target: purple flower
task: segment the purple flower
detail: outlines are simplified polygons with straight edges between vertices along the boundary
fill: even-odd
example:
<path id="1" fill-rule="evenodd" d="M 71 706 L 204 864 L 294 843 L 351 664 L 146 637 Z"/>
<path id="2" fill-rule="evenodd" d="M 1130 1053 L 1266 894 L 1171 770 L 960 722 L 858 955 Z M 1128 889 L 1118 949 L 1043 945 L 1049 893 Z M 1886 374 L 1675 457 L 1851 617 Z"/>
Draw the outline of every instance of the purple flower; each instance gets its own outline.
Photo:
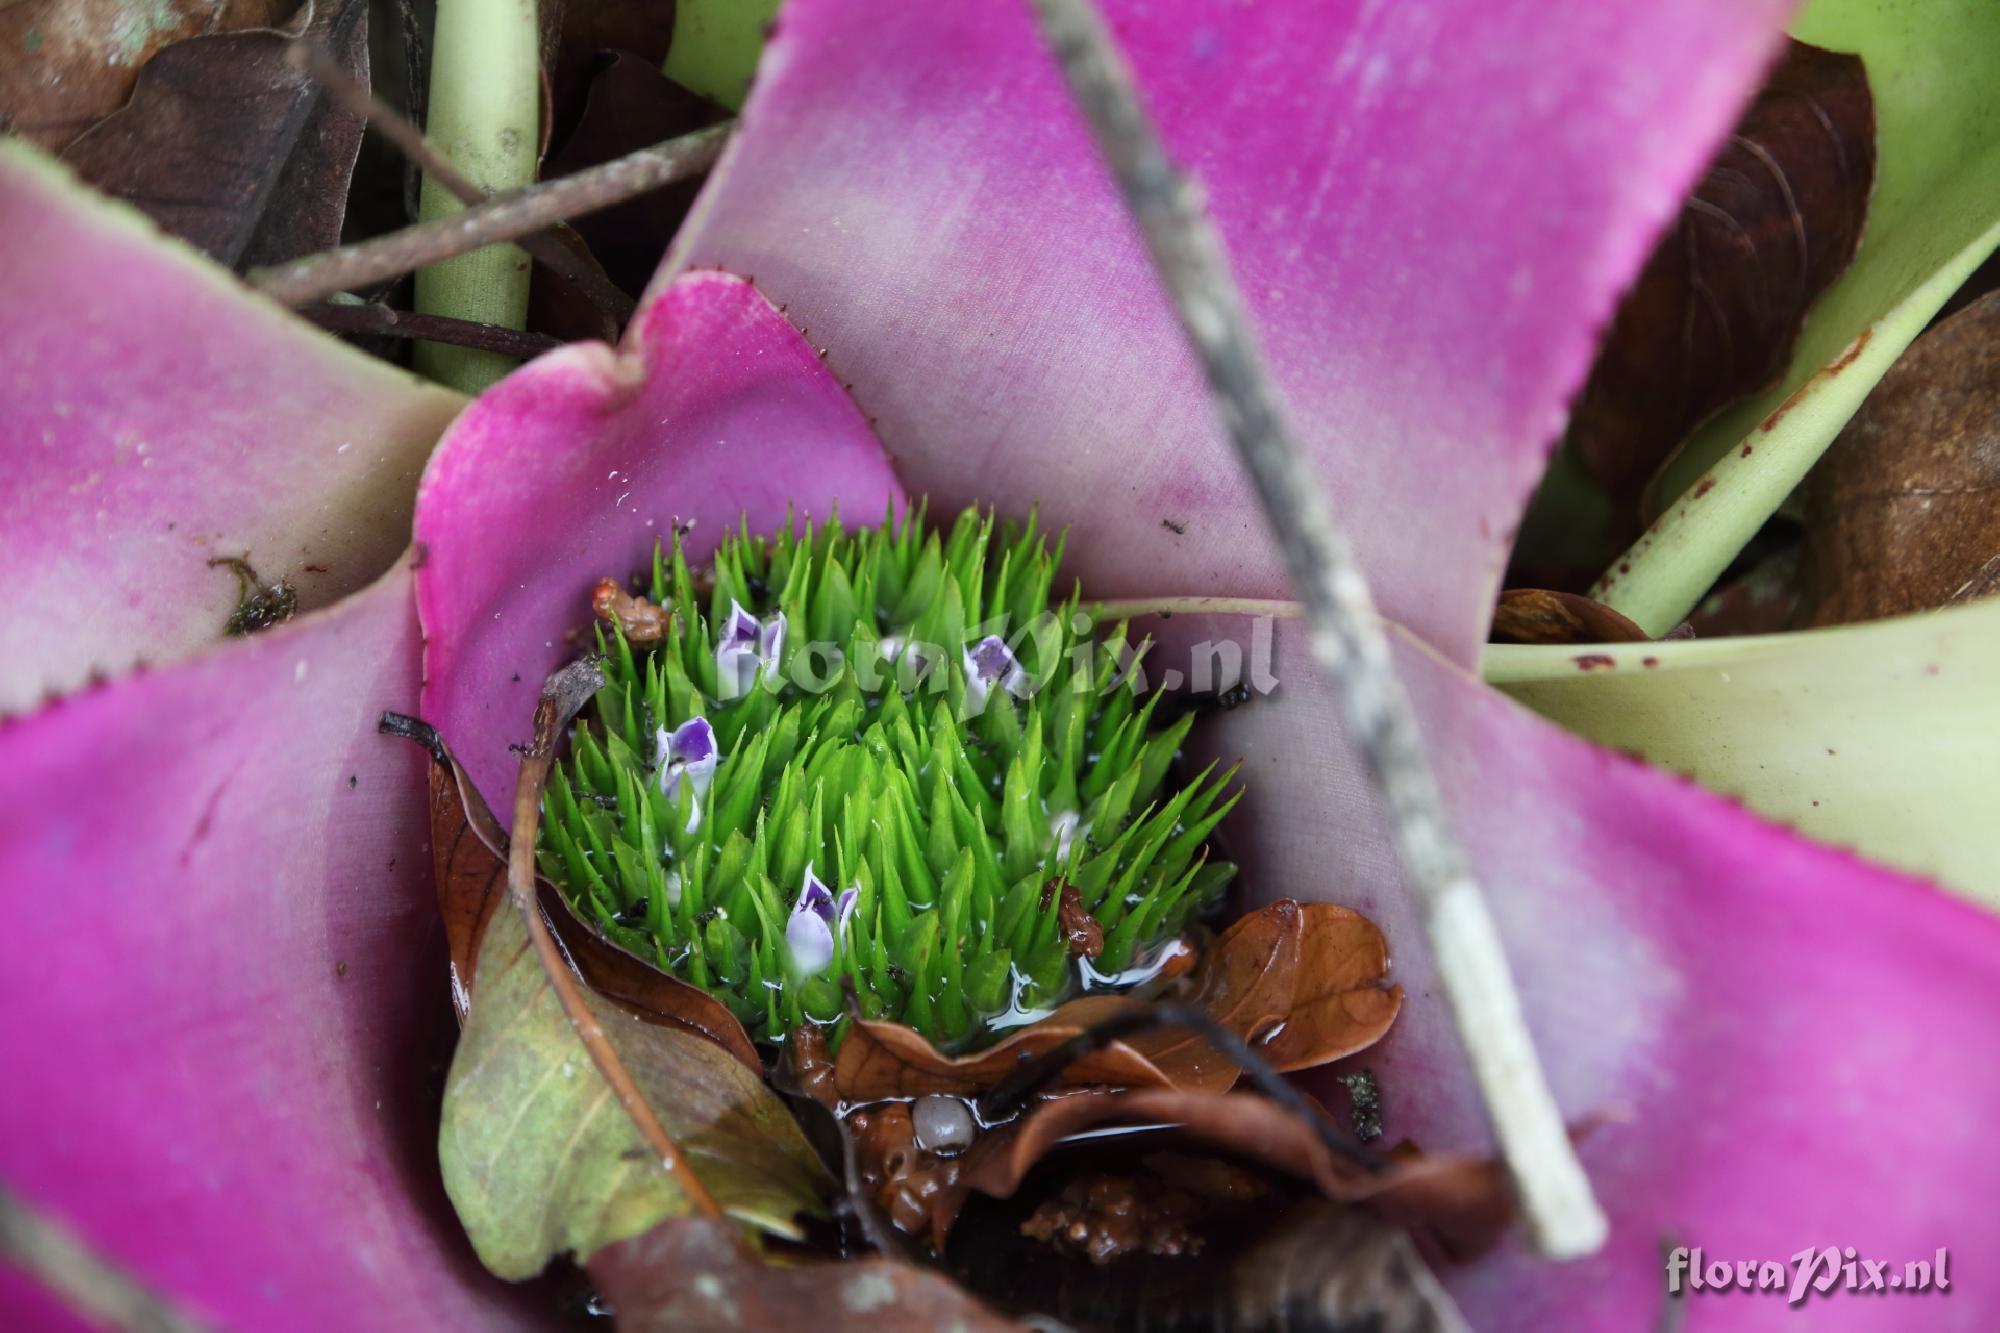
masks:
<path id="1" fill-rule="evenodd" d="M 787 921 L 786 942 L 793 968 L 801 975 L 812 976 L 824 972 L 834 959 L 837 937 L 845 933 L 858 899 L 858 886 L 842 890 L 837 897 L 814 874 L 813 866 L 809 863 L 805 871 L 800 892 Z"/>
<path id="2" fill-rule="evenodd" d="M 756 686 L 759 681 L 774 682 L 778 679 L 786 631 L 786 617 L 781 610 L 761 620 L 732 599 L 730 614 L 725 623 L 722 637 L 715 646 L 719 698 L 726 700 L 740 698 Z"/>
<path id="3" fill-rule="evenodd" d="M 660 788 L 670 801 L 676 799 L 683 778 L 691 785 L 693 795 L 687 831 L 692 833 L 699 827 L 702 817 L 701 802 L 708 792 L 718 767 L 720 759 L 712 726 L 705 718 L 696 717 L 680 725 L 670 733 L 664 728 L 656 728 L 654 763 L 657 769 Z"/>
<path id="4" fill-rule="evenodd" d="M 963 650 L 963 661 L 966 691 L 965 710 L 968 716 L 977 716 L 983 711 L 991 690 L 997 686 L 1016 698 L 1025 697 L 1032 692 L 1033 684 L 1013 652 L 999 636 L 989 635 Z"/>

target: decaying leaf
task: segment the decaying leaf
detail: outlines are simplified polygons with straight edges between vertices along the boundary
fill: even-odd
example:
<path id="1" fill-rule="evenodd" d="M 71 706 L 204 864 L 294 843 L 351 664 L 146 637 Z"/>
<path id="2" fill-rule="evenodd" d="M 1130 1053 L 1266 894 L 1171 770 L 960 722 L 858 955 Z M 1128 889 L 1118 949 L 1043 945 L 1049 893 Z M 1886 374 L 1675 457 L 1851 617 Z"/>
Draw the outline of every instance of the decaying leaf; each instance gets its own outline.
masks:
<path id="1" fill-rule="evenodd" d="M 517 912 L 495 913 L 480 949 L 478 1001 L 467 1020 L 447 1080 L 438 1148 L 447 1190 L 483 1264 L 504 1278 L 532 1277 L 555 1255 L 574 1251 L 581 1259 L 690 1211 L 682 1189 L 651 1152 L 596 1069 L 548 982 Z M 642 1022 L 595 995 L 584 995 L 591 1013 L 697 1175 L 731 1218 L 760 1231 L 797 1238 L 799 1214 L 821 1212 L 834 1186 L 779 1098 L 750 1070 L 715 1043 L 679 1030 Z"/>
<path id="2" fill-rule="evenodd" d="M 1633 498 L 1680 440 L 1712 412 L 1773 382 L 1785 370 L 1805 316 L 1816 298 L 1848 267 L 1859 244 L 1875 174 L 1874 104 L 1860 58 L 1794 42 L 1621 305 L 1572 418 L 1571 443 L 1587 469 L 1614 495 Z"/>
<path id="3" fill-rule="evenodd" d="M 563 255 L 566 269 L 559 273 L 546 264 L 536 263 L 531 278 L 528 326 L 565 342 L 597 339 L 615 343 L 630 309 L 623 306 L 624 296 L 617 294 L 603 268 L 576 228 L 560 222 L 547 230 Z M 619 298 L 617 310 L 605 295 L 607 291 Z M 588 281 L 578 281 L 578 274 L 590 274 Z"/>
<path id="4" fill-rule="evenodd" d="M 187 240 L 227 267 L 290 259 L 338 243 L 350 182 L 364 127 L 360 117 L 338 105 L 311 76 L 286 61 L 293 34 L 264 30 L 191 38 L 163 48 L 140 71 L 129 103 L 70 143 L 62 157 L 88 182 L 146 212 L 166 231 Z M 368 83 L 367 0 L 317 0 L 304 39 L 329 50 L 358 83 Z"/>
<path id="5" fill-rule="evenodd" d="M 760 1265 L 733 1242 L 725 1228 L 703 1220 L 677 1219 L 600 1250 L 588 1264 L 589 1271 L 625 1333 L 730 1333 L 746 1329 L 813 1330 L 817 1333 L 930 1333 L 934 1330 L 959 1330 L 963 1333 L 1004 1333 L 1022 1327 L 996 1315 L 941 1274 L 880 1257 L 830 1264 Z"/>
<path id="6" fill-rule="evenodd" d="M 833 1086 L 841 1101 L 855 1103 L 928 1094 L 971 1095 L 996 1085 L 1022 1061 L 1059 1046 L 1093 1024 L 1141 1006 L 1145 1002 L 1113 995 L 1073 1000 L 1044 1019 L 983 1050 L 960 1056 L 947 1056 L 919 1034 L 904 1025 L 873 1020 L 855 1020 L 843 1038 L 834 1063 Z M 1125 1042 L 1116 1042 L 1071 1064 L 1064 1081 L 1132 1086 L 1171 1086 L 1170 1077 Z"/>
<path id="7" fill-rule="evenodd" d="M 1043 1180 L 1017 1200 L 978 1199 L 954 1240 L 949 1267 L 970 1286 L 1004 1309 L 1037 1312 L 1072 1327 L 1102 1330 L 1208 1330 L 1340 1333 L 1388 1329 L 1460 1329 L 1465 1326 L 1406 1233 L 1371 1211 L 1302 1192 L 1282 1177 L 1210 1157 L 1192 1156 L 1157 1133 L 1128 1144 L 1073 1148 L 1076 1173 Z"/>
<path id="8" fill-rule="evenodd" d="M 1493 642 L 1532 644 L 1572 644 L 1642 641 L 1650 637 L 1628 617 L 1582 594 L 1533 588 L 1514 588 L 1501 593 L 1489 636 Z"/>
<path id="9" fill-rule="evenodd" d="M 430 778 L 432 848 L 441 915 L 446 928 L 454 1003 L 462 1023 L 469 1012 L 475 967 L 488 923 L 508 899 L 506 857 L 508 838 L 484 798 L 434 730 L 412 718 L 385 719 L 384 728 L 423 744 L 431 755 Z M 574 970 L 591 989 L 638 1018 L 701 1036 L 716 1043 L 751 1071 L 761 1073 L 761 1063 L 743 1025 L 714 997 L 634 956 L 574 913 L 557 889 L 543 881 L 538 896 L 542 911 Z"/>
<path id="10" fill-rule="evenodd" d="M 1290 1002 L 1281 1027 L 1266 1034 L 1260 1047 L 1264 1058 L 1280 1073 L 1319 1067 L 1372 1045 L 1386 1033 L 1400 1009 L 1401 989 L 1380 984 L 1390 965 L 1386 940 L 1374 924 L 1356 912 L 1330 904 L 1312 904 L 1298 913 L 1300 961 Z"/>
<path id="11" fill-rule="evenodd" d="M 592 78 L 609 53 L 623 53 L 656 70 L 662 65 L 671 42 L 677 0 L 564 0 L 559 6 L 547 0 L 542 4 L 544 85 L 549 93 L 556 131 L 555 142 L 560 144 L 567 128 L 575 123 Z"/>
<path id="12" fill-rule="evenodd" d="M 1012 1196 L 1033 1169 L 1065 1140 L 1090 1129 L 1122 1123 L 1181 1126 L 1195 1142 L 1309 1181 L 1328 1199 L 1350 1203 L 1367 1203 L 1407 1226 L 1419 1226 L 1432 1233 L 1450 1254 L 1470 1257 L 1491 1246 L 1512 1219 L 1512 1208 L 1503 1172 L 1496 1163 L 1484 1159 L 1426 1158 L 1405 1152 L 1383 1171 L 1371 1173 L 1352 1160 L 1335 1155 L 1311 1125 L 1270 1099 L 1246 1092 L 1219 1094 L 1163 1089 L 1139 1089 L 1100 1095 L 1073 1094 L 1044 1101 L 1019 1122 L 985 1134 L 965 1157 L 954 1190 L 939 1197 L 930 1214 L 934 1242 L 941 1246 L 966 1195 L 973 1191 L 1000 1198 Z"/>
<path id="13" fill-rule="evenodd" d="M 1328 1202 L 1308 1202 L 1283 1226 L 1236 1261 L 1222 1290 L 1212 1300 L 1213 1317 L 1204 1322 L 1199 1311 L 1187 1326 L 1224 1327 L 1244 1333 L 1260 1330 L 1390 1333 L 1457 1333 L 1470 1327 L 1404 1231 L 1365 1212 Z"/>
<path id="14" fill-rule="evenodd" d="M 506 835 L 479 790 L 431 732 L 434 747 L 428 773 L 434 874 L 447 938 L 453 1003 L 462 1024 L 469 1012 L 471 989 L 481 945 L 493 913 L 507 902 Z"/>
<path id="15" fill-rule="evenodd" d="M 0 132 L 17 134 L 55 153 L 126 101 L 139 71 L 154 53 L 171 43 L 201 35 L 275 26 L 296 7 L 290 0 L 159 0 L 141 5 L 128 0 L 23 0 L 0 6 Z"/>
<path id="16" fill-rule="evenodd" d="M 1387 1031 L 1400 1007 L 1401 989 L 1381 985 L 1389 963 L 1385 940 L 1364 916 L 1331 904 L 1301 905 L 1287 898 L 1243 917 L 1206 948 L 1178 997 L 1206 1011 L 1219 1025 L 1254 1043 L 1281 1072 L 1321 1065 L 1369 1046 Z M 1147 1001 L 1126 996 L 1088 996 L 1071 1002 L 987 1049 L 960 1056 L 947 1056 L 918 1034 L 899 1024 L 857 1020 L 848 1032 L 835 1059 L 834 1088 L 849 1103 L 928 1093 L 968 1095 L 994 1087 L 1023 1061 L 1054 1049 L 1100 1023 L 1143 1006 Z M 1083 1055 L 1064 1070 L 1062 1084 L 1226 1091 L 1239 1077 L 1234 1062 L 1198 1037 L 1181 1029 L 1137 1033 Z"/>
<path id="17" fill-rule="evenodd" d="M 2000 589 L 2000 293 L 1986 295 L 1922 335 L 1879 383 L 1808 479 L 1807 538 L 1800 572 L 1813 626 L 1881 618 L 1973 599 Z"/>
<path id="18" fill-rule="evenodd" d="M 1803 602 L 1798 577 L 1800 547 L 1796 542 L 1759 561 L 1739 577 L 1727 580 L 1702 601 L 1687 620 L 1693 638 L 1707 639 L 1780 632 L 1797 627 Z"/>

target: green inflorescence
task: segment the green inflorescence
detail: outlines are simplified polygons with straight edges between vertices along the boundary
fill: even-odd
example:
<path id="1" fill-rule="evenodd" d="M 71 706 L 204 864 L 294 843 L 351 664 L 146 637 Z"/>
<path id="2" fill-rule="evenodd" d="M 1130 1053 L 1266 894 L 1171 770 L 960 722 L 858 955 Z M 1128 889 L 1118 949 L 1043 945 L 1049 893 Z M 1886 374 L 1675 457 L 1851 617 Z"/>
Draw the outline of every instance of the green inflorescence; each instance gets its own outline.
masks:
<path id="1" fill-rule="evenodd" d="M 1218 896 L 1235 867 L 1207 860 L 1207 838 L 1236 800 L 1212 766 L 1184 785 L 1169 778 L 1192 718 L 1161 719 L 1158 694 L 1139 698 L 1123 623 L 1100 640 L 1076 593 L 1052 607 L 1049 597 L 1061 546 L 968 509 L 945 536 L 926 528 L 920 509 L 871 529 L 789 524 L 772 539 L 730 533 L 699 579 L 684 558 L 680 534 L 653 558 L 650 599 L 675 612 L 657 645 L 634 646 L 621 627 L 599 627 L 598 646 L 609 681 L 578 726 L 546 793 L 540 864 L 581 910 L 627 947 L 723 1000 L 758 1040 L 777 1040 L 801 1023 L 838 1020 L 848 979 L 865 1014 L 904 1022 L 947 1046 L 971 1046 L 997 1033 L 995 1019 L 1045 1007 L 1089 985 L 1111 988 Z M 723 698 L 715 645 L 737 604 L 760 618 L 782 610 L 788 626 L 775 670 L 738 698 Z M 858 887 L 854 909 L 823 972 L 802 974 L 787 946 L 786 929 L 809 867 L 835 892 Z M 654 737 L 700 715 L 711 724 L 721 758 L 697 817 L 694 783 L 663 791 Z M 969 699 L 964 648 L 996 633 L 1011 647 L 1030 684 Z M 1101 954 L 1076 957 L 1060 917 L 1065 882 L 1103 930 Z"/>

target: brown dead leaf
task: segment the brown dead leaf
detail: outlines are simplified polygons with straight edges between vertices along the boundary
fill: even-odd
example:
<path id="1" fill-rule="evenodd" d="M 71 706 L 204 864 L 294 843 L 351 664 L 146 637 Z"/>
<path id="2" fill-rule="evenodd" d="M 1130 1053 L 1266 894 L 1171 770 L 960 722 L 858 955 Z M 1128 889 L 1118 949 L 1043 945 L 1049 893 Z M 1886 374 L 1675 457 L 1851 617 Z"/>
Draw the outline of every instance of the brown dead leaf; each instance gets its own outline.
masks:
<path id="1" fill-rule="evenodd" d="M 1011 1197 L 1034 1166 L 1064 1139 L 1083 1131 L 1111 1124 L 1157 1124 L 1183 1127 L 1195 1140 L 1311 1182 L 1329 1200 L 1366 1204 L 1402 1225 L 1430 1230 L 1454 1257 L 1470 1257 L 1494 1243 L 1512 1218 L 1512 1207 L 1504 1170 L 1493 1160 L 1425 1157 L 1404 1149 L 1388 1169 L 1372 1173 L 1333 1153 L 1309 1124 L 1268 1098 L 1245 1092 L 1218 1094 L 1162 1089 L 1140 1089 L 1101 1095 L 1071 1095 L 1047 1100 L 1020 1121 L 983 1135 L 964 1159 L 957 1189 L 937 1200 L 931 1215 L 934 1241 L 939 1247 L 971 1190 L 998 1198 Z"/>
<path id="2" fill-rule="evenodd" d="M 1860 241 L 1876 166 L 1874 109 L 1860 58 L 1793 42 L 1623 302 L 1574 411 L 1570 440 L 1584 466 L 1615 496 L 1631 501 L 1678 443 L 1712 412 L 1771 383 L 1782 373 L 1812 302 L 1847 268 Z"/>
<path id="3" fill-rule="evenodd" d="M 850 1104 L 933 1093 L 970 1096 L 996 1085 L 1023 1062 L 1061 1045 L 1096 1023 L 1143 1006 L 1145 1002 L 1118 996 L 1101 996 L 1070 1001 L 1039 1022 L 1023 1028 L 996 1045 L 964 1056 L 946 1056 L 917 1032 L 901 1024 L 861 1019 L 851 1021 L 835 1059 L 834 1086 L 842 1100 Z M 1122 1040 L 1082 1057 L 1067 1068 L 1063 1081 L 1071 1085 L 1172 1086 L 1170 1077 Z"/>
<path id="4" fill-rule="evenodd" d="M 970 1333 L 1004 1333 L 1021 1327 L 996 1315 L 941 1274 L 881 1257 L 835 1263 L 761 1264 L 745 1252 L 724 1224 L 682 1218 L 664 1223 L 643 1235 L 599 1250 L 586 1265 L 597 1287 L 616 1312 L 618 1327 L 626 1333 L 731 1333 L 743 1329 L 811 1329 L 821 1333 L 922 1333 L 948 1328 Z"/>
<path id="5" fill-rule="evenodd" d="M 0 7 L 0 132 L 16 134 L 55 153 L 126 102 L 141 69 L 156 52 L 172 43 L 203 35 L 277 26 L 297 7 L 291 0 L 157 0 L 141 5 L 128 0 L 23 0 Z"/>
<path id="6" fill-rule="evenodd" d="M 591 989 L 648 1023 L 686 1030 L 709 1038 L 761 1076 L 764 1068 L 742 1023 L 715 997 L 630 953 L 578 915 L 555 887 L 545 880 L 540 883 L 540 904 L 574 968 Z"/>
<path id="7" fill-rule="evenodd" d="M 1359 913 L 1333 904 L 1301 904 L 1284 898 L 1238 920 L 1203 952 L 1183 998 L 1252 1045 L 1281 1073 L 1327 1064 L 1373 1044 L 1387 1032 L 1400 1008 L 1401 987 L 1382 987 L 1390 959 L 1381 931 Z M 1169 1075 L 1172 1087 L 1223 1092 L 1236 1081 L 1235 1063 L 1186 1030 L 1164 1030 L 1130 1037 L 1132 1047 Z"/>
<path id="8" fill-rule="evenodd" d="M 188 38 L 161 49 L 140 71 L 129 102 L 74 140 L 61 155 L 84 180 L 140 209 L 169 233 L 185 239 L 228 268 L 285 260 L 338 244 L 350 183 L 364 128 L 362 117 L 339 105 L 309 74 L 287 62 L 293 34 L 264 30 Z M 368 84 L 367 0 L 317 0 L 304 39 L 330 52 L 357 83 Z"/>
<path id="9" fill-rule="evenodd" d="M 1400 1010 L 1401 988 L 1381 986 L 1390 964 L 1386 939 L 1373 923 L 1358 913 L 1330 904 L 1305 905 L 1300 915 L 1299 962 L 1289 1008 L 1281 1027 L 1264 1038 L 1260 1052 L 1278 1072 L 1292 1072 L 1321 1066 L 1371 1046 L 1385 1035 Z"/>
<path id="10" fill-rule="evenodd" d="M 1781 632 L 1798 627 L 1804 600 L 1798 577 L 1800 548 L 1797 540 L 1757 562 L 1746 572 L 1713 590 L 1690 614 L 1686 623 L 1692 637 L 1703 639 Z"/>
<path id="11" fill-rule="evenodd" d="M 433 863 L 440 910 L 447 936 L 453 1003 L 462 1024 L 469 1010 L 471 989 L 480 945 L 493 914 L 507 900 L 506 833 L 469 777 L 440 743 L 433 756 L 429 771 Z"/>
<path id="12" fill-rule="evenodd" d="M 1253 1044 L 1264 1042 L 1263 1052 L 1281 1072 L 1302 1069 L 1340 1059 L 1381 1039 L 1400 1009 L 1401 988 L 1381 986 L 1388 964 L 1387 943 L 1370 921 L 1347 908 L 1284 899 L 1246 915 L 1206 947 L 1176 998 L 1207 1012 L 1215 1022 Z M 991 1089 L 1028 1059 L 1045 1054 L 1108 1019 L 1144 1008 L 1145 1000 L 1115 995 L 1076 999 L 991 1047 L 961 1056 L 946 1056 L 919 1034 L 899 1024 L 868 1020 L 853 1021 L 835 1060 L 834 1085 L 841 1099 L 849 1104 L 929 1093 L 972 1095 Z M 1070 1063 L 1058 1081 L 1063 1086 L 1157 1087 L 1222 1092 L 1234 1085 L 1240 1072 L 1232 1059 L 1185 1029 L 1163 1028 L 1119 1039 Z"/>
<path id="13" fill-rule="evenodd" d="M 1581 594 L 1533 588 L 1514 588 L 1501 593 L 1489 634 L 1492 642 L 1526 644 L 1576 644 L 1645 641 L 1649 636 L 1637 625 L 1618 611 Z"/>
<path id="14" fill-rule="evenodd" d="M 615 311 L 597 295 L 601 289 L 579 282 L 576 275 L 583 273 L 611 288 L 608 276 L 576 228 L 567 223 L 557 223 L 545 233 L 554 238 L 569 267 L 561 274 L 544 264 L 536 264 L 531 274 L 528 327 L 564 341 L 600 340 L 615 343 L 628 310 Z"/>
<path id="15" fill-rule="evenodd" d="M 1808 478 L 1806 540 L 1800 573 L 1814 626 L 1848 623 L 1925 610 L 1988 595 L 2000 587 L 2000 292 L 1986 295 L 1923 334 L 1887 373 Z"/>

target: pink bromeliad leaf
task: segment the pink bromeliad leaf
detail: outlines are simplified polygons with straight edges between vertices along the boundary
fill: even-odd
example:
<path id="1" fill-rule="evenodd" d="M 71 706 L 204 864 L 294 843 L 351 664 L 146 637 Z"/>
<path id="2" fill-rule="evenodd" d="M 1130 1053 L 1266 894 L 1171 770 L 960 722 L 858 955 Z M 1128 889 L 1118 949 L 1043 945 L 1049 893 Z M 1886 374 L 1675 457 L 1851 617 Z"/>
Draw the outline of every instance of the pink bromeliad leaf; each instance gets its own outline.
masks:
<path id="1" fill-rule="evenodd" d="M 687 539 L 690 560 L 711 551 L 726 528 L 746 521 L 752 531 L 775 530 L 790 511 L 823 519 L 838 506 L 850 521 L 875 522 L 902 493 L 866 421 L 801 337 L 748 282 L 728 274 L 697 272 L 657 290 L 618 349 L 579 343 L 540 359 L 479 398 L 448 431 L 424 479 L 417 508 L 418 601 L 426 636 L 424 715 L 448 737 L 458 757 L 506 820 L 517 759 L 506 747 L 524 739 L 542 679 L 578 650 L 568 631 L 590 628 L 588 592 L 597 579 L 648 567 L 656 540 L 670 543 L 673 524 L 693 525 Z"/>
<path id="2" fill-rule="evenodd" d="M 2000 1089 L 1991 1015 L 2000 1011 L 2000 920 L 1956 898 L 1773 827 L 1694 785 L 1560 732 L 1400 633 L 1396 660 L 1423 722 L 1456 827 L 1493 906 L 1558 1101 L 1575 1124 L 1592 1124 L 1581 1153 L 1614 1227 L 1602 1254 L 1555 1270 L 1514 1249 L 1445 1275 L 1478 1329 L 1650 1327 L 1664 1296 L 1663 1244 L 1701 1246 L 1709 1260 L 1788 1259 L 1806 1246 L 1850 1245 L 1874 1260 L 1928 1258 L 1943 1244 L 1973 1255 L 2000 1243 L 2000 1215 L 1986 1205 L 2000 1181 L 1988 1126 Z M 1377 800 L 1340 725 L 1338 703 L 1313 672 L 1300 625 L 1279 628 L 1275 692 L 1213 720 L 1198 734 L 1197 759 L 1245 756 L 1246 798 L 1233 846 L 1259 894 L 1331 898 L 1367 913 L 1388 935 L 1407 1002 L 1388 1038 L 1363 1058 L 1385 1088 L 1388 1133 L 1433 1149 L 1482 1151 L 1491 1144 Z M 1815 1301 L 1813 1328 L 1987 1327 L 2000 1297 L 1968 1290 L 1900 1312 L 1862 1295 Z M 1758 1297 L 1690 1296 L 1690 1327 L 1763 1329 L 1790 1312 L 1768 1294 Z M 1172 642 L 1249 638 L 1240 620 L 1174 617 Z M 1345 1097 L 1326 1077 L 1319 1088 L 1337 1109 Z"/>
<path id="3" fill-rule="evenodd" d="M 1114 0 L 1103 8 L 1134 64 L 1171 151 L 1201 178 L 1273 364 L 1384 610 L 1463 663 L 1474 656 L 1520 510 L 1611 309 L 1772 51 L 1786 0 L 1414 3 Z M 1081 527 L 1074 562 L 1096 596 L 1175 592 L 1284 596 L 1284 578 L 1141 246 L 1022 3 L 794 0 L 782 11 L 736 140 L 668 264 L 711 264 L 749 275 L 803 327 L 874 420 L 907 486 L 947 508 L 976 499 Z"/>
<path id="4" fill-rule="evenodd" d="M 0 449 L 7 483 L 0 499 L 0 586 L 6 587 L 7 629 L 0 637 L 0 713 L 18 711 L 103 673 L 180 658 L 220 637 L 238 594 L 236 580 L 210 558 L 246 555 L 265 579 L 292 582 L 302 610 L 327 605 L 371 583 L 407 544 L 412 487 L 431 446 L 463 400 L 350 349 L 254 295 L 128 209 L 103 207 L 51 160 L 17 143 L 0 145 L 0 319 Z"/>
<path id="5" fill-rule="evenodd" d="M 0 945 L 0 1007 L 9 1017 L 0 1051 L 11 1091 L 0 1102 L 0 1181 L 197 1315 L 236 1328 L 506 1325 L 515 1302 L 479 1270 L 435 1179 L 436 1082 L 453 1033 L 442 995 L 442 935 L 429 885 L 421 752 L 373 734 L 380 710 L 415 706 L 417 637 L 407 572 L 399 569 L 343 604 L 247 641 L 78 695 L 0 729 L 0 874 L 11 903 Z M 30 1308 L 23 1278 L 0 1281 L 0 1310 Z"/>

